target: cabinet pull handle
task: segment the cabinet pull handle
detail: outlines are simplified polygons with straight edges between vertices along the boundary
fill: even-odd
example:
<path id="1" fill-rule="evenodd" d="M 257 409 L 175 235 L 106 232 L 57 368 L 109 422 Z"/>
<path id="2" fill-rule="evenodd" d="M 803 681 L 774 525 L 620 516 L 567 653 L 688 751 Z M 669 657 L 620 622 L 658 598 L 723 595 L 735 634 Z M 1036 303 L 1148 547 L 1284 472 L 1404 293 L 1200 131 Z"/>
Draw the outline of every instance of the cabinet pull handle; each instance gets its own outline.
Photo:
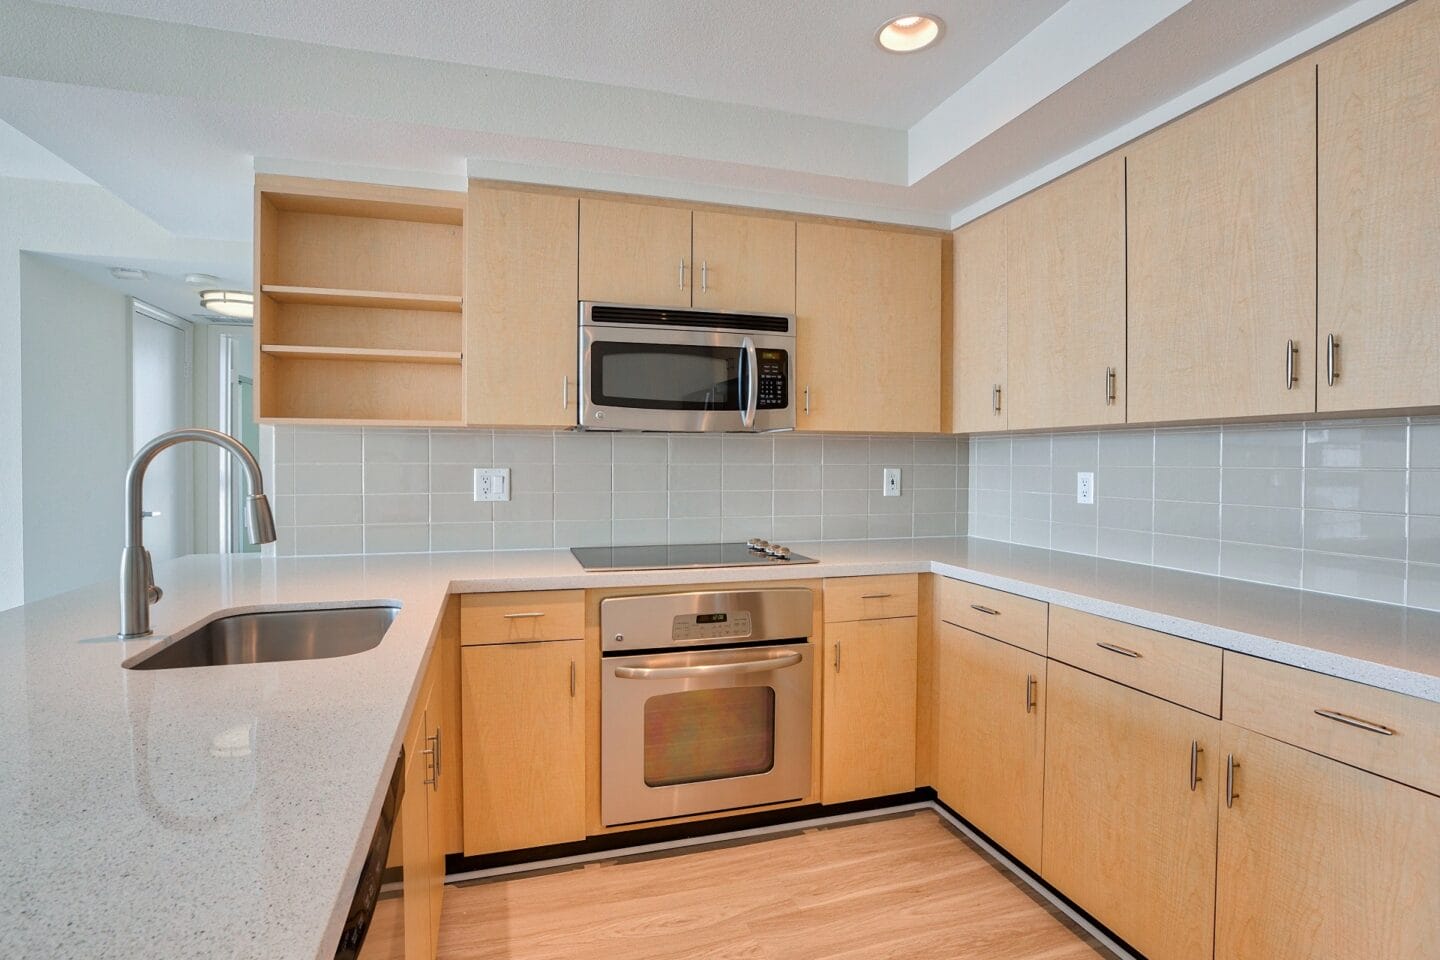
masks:
<path id="1" fill-rule="evenodd" d="M 861 596 L 861 600 L 880 599 L 889 598 L 894 595 L 891 593 L 876 593 L 872 594 L 866 594 Z"/>
<path id="2" fill-rule="evenodd" d="M 1295 369 L 1295 360 L 1297 352 L 1296 342 L 1292 339 L 1286 339 L 1285 390 L 1292 390 L 1296 382 Z"/>
<path id="3" fill-rule="evenodd" d="M 686 273 L 687 267 L 685 259 L 682 257 L 679 261 L 679 288 L 683 290 L 686 286 Z"/>
<path id="4" fill-rule="evenodd" d="M 1203 778 L 1199 774 L 1199 755 L 1204 752 L 1196 740 L 1192 740 L 1190 752 L 1189 782 L 1190 790 L 1195 792 L 1199 783 L 1203 782 Z"/>
<path id="5" fill-rule="evenodd" d="M 508 620 L 519 619 L 528 619 L 539 618 L 545 616 L 545 612 L 517 612 L 513 613 L 504 614 L 503 618 Z"/>
<path id="6" fill-rule="evenodd" d="M 992 389 L 992 407 L 993 413 L 998 415 L 1001 411 L 1001 398 L 1002 394 L 1001 385 L 995 384 Z"/>
<path id="7" fill-rule="evenodd" d="M 1000 611 L 989 607 L 978 604 L 970 604 L 971 609 L 986 615 L 996 616 L 1000 615 Z"/>
<path id="8" fill-rule="evenodd" d="M 1105 404 L 1108 406 L 1115 404 L 1117 397 L 1117 373 L 1115 367 L 1106 367 L 1105 378 Z"/>
<path id="9" fill-rule="evenodd" d="M 568 405 L 569 388 L 568 381 L 568 375 L 564 375 L 562 382 L 562 410 L 568 410 Z"/>
<path id="10" fill-rule="evenodd" d="M 1096 646 L 1107 651 L 1131 658 L 1138 659 L 1142 658 L 1142 654 L 1138 652 L 1125 647 L 1105 642 L 1097 642 Z"/>
<path id="11" fill-rule="evenodd" d="M 1240 767 L 1240 763 L 1234 759 L 1233 754 L 1227 754 L 1226 763 L 1226 808 L 1232 808 L 1235 801 L 1239 796 L 1235 789 L 1235 771 Z"/>
<path id="12" fill-rule="evenodd" d="M 437 727 L 436 734 L 425 738 L 431 745 L 428 749 L 422 750 L 422 754 L 428 756 L 431 775 L 422 782 L 438 790 L 438 781 L 441 769 L 441 730 Z"/>
<path id="13" fill-rule="evenodd" d="M 1026 714 L 1033 713 L 1036 705 L 1036 700 L 1035 696 L 1037 684 L 1037 678 L 1032 674 L 1027 674 L 1026 683 Z"/>
<path id="14" fill-rule="evenodd" d="M 834 648 L 833 663 L 834 672 L 838 674 L 840 670 L 841 660 L 841 643 L 837 641 Z"/>
<path id="15" fill-rule="evenodd" d="M 708 262 L 702 260 L 701 273 L 701 291 L 704 292 L 708 291 Z"/>
<path id="16" fill-rule="evenodd" d="M 1396 730 L 1392 728 L 1337 711 L 1326 709 L 1317 709 L 1313 712 L 1321 717 L 1360 729 L 1386 736 L 1395 736 Z"/>
<path id="17" fill-rule="evenodd" d="M 577 667 L 576 662 L 572 660 L 569 666 L 569 692 L 572 699 L 576 697 L 577 691 Z"/>
<path id="18" fill-rule="evenodd" d="M 1339 346 L 1339 338 L 1332 333 L 1327 336 L 1327 355 L 1326 370 L 1328 386 L 1333 386 L 1337 378 L 1337 357 Z"/>
<path id="19" fill-rule="evenodd" d="M 804 413 L 809 416 L 811 410 L 811 391 L 808 384 L 804 389 L 803 393 Z"/>

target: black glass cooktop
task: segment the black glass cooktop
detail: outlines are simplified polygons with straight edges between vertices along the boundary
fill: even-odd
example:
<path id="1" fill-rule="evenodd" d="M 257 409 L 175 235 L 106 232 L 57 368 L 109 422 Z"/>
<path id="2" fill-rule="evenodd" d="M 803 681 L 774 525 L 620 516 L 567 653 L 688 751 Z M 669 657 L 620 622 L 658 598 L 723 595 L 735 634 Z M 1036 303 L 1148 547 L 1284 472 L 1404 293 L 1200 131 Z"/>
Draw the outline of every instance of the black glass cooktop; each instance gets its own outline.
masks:
<path id="1" fill-rule="evenodd" d="M 586 571 L 659 569 L 736 566 L 756 566 L 815 563 L 816 559 L 793 553 L 783 560 L 752 550 L 743 542 L 728 543 L 682 544 L 602 547 L 572 547 L 571 552 Z"/>

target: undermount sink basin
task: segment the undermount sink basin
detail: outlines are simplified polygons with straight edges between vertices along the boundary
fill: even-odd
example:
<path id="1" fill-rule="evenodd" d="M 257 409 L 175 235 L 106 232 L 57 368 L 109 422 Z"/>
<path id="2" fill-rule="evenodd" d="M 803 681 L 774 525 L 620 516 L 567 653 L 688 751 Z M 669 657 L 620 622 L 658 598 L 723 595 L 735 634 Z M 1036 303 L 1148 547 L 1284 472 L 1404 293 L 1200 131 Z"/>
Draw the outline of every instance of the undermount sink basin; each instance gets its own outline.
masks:
<path id="1" fill-rule="evenodd" d="M 321 659 L 348 656 L 377 647 L 399 611 L 396 606 L 376 605 L 362 607 L 284 610 L 237 614 L 216 619 L 176 638 L 128 665 L 128 669 L 147 670 L 234 664 Z"/>

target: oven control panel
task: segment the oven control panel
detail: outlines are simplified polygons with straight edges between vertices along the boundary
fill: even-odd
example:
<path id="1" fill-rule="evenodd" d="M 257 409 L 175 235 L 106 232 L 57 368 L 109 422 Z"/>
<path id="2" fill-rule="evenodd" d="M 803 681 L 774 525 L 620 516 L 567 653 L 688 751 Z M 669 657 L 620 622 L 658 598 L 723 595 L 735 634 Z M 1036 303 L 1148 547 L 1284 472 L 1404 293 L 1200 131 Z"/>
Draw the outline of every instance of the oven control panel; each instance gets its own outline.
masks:
<path id="1" fill-rule="evenodd" d="M 744 639 L 750 637 L 752 630 L 752 621 L 750 611 L 736 611 L 687 614 L 674 617 L 672 624 L 672 642 L 680 644 L 703 642 L 721 639 Z"/>

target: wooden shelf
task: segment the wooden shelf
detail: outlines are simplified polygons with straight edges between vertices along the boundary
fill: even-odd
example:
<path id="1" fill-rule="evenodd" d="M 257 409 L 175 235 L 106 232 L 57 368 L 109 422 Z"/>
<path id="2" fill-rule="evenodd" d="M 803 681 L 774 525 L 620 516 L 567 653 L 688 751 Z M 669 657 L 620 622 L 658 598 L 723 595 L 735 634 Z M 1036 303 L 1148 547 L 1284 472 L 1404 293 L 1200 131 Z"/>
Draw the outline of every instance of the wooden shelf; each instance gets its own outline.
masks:
<path id="1" fill-rule="evenodd" d="M 457 313 L 462 310 L 462 297 L 449 295 L 406 293 L 270 284 L 264 284 L 261 292 L 279 302 L 377 308 L 422 310 Z"/>
<path id="2" fill-rule="evenodd" d="M 262 353 L 278 357 L 315 360 L 357 361 L 459 365 L 462 361 L 462 354 L 458 352 L 415 350 L 266 344 L 260 347 Z"/>

